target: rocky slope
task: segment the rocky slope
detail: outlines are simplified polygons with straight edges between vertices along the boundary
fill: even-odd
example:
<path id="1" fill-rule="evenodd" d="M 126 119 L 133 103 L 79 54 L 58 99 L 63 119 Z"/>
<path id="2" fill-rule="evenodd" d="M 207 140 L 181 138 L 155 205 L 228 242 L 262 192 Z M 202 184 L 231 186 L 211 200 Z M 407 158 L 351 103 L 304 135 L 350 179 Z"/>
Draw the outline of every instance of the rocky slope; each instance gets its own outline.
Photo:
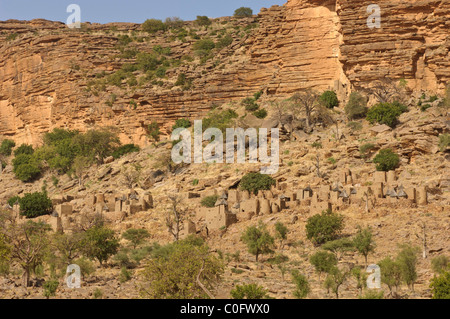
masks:
<path id="1" fill-rule="evenodd" d="M 256 18 L 239 20 L 227 18 L 216 19 L 210 29 L 205 30 L 190 23 L 185 23 L 185 29 L 196 32 L 199 37 L 210 37 L 216 41 L 221 30 L 233 36 L 233 42 L 230 46 L 215 52 L 214 57 L 203 64 L 192 52 L 192 43 L 196 42 L 195 36 L 190 35 L 180 40 L 167 32 L 148 37 L 137 24 L 85 24 L 81 30 L 71 30 L 61 23 L 42 20 L 0 22 L 0 136 L 14 137 L 17 142 L 39 144 L 41 134 L 55 127 L 65 127 L 84 131 L 94 126 L 115 126 L 120 128 L 122 142 L 133 142 L 142 146 L 147 145 L 146 128 L 153 121 L 157 121 L 166 133 L 175 119 L 182 117 L 197 118 L 206 113 L 213 104 L 239 100 L 261 90 L 274 97 L 285 96 L 304 88 L 324 89 L 333 88 L 344 100 L 351 90 L 370 86 L 373 80 L 386 78 L 405 79 L 412 89 L 442 93 L 450 73 L 448 18 L 450 7 L 448 1 L 423 0 L 411 3 L 403 1 L 380 1 L 381 15 L 381 28 L 369 29 L 366 24 L 369 1 L 320 1 L 290 0 L 284 5 L 262 10 Z M 156 44 L 171 48 L 170 60 L 181 62 L 172 64 L 161 83 L 144 83 L 128 87 L 124 80 L 120 88 L 110 85 L 93 94 L 89 84 L 100 73 L 112 74 L 124 64 L 133 60 L 121 58 L 117 45 L 118 37 L 127 33 L 135 39 L 128 47 L 149 53 Z M 193 81 L 191 87 L 185 90 L 173 85 L 181 72 Z M 113 103 L 104 103 L 113 98 Z M 195 60 L 185 59 L 189 55 Z"/>

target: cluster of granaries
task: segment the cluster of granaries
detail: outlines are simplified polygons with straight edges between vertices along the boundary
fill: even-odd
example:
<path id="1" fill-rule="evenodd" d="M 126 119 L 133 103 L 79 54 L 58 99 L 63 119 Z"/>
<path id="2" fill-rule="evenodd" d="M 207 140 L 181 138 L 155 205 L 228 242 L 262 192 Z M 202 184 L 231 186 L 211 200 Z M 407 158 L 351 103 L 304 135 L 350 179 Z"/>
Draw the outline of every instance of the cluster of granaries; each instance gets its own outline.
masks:
<path id="1" fill-rule="evenodd" d="M 300 187 L 297 183 L 279 182 L 269 190 L 261 190 L 256 194 L 236 189 L 231 189 L 218 195 L 219 197 L 213 208 L 202 207 L 197 210 L 195 218 L 185 222 L 182 236 L 197 232 L 199 228 L 205 228 L 209 231 L 223 229 L 238 221 L 248 220 L 257 215 L 264 215 L 277 213 L 285 209 L 306 208 L 313 214 L 328 210 L 337 211 L 348 208 L 350 205 L 368 212 L 377 205 L 394 204 L 401 203 L 402 207 L 428 204 L 426 187 L 404 187 L 398 184 L 394 171 L 384 172 L 375 172 L 371 181 L 364 186 L 353 184 L 351 171 L 340 174 L 340 180 L 330 185 L 320 185 L 315 187 L 307 186 Z"/>

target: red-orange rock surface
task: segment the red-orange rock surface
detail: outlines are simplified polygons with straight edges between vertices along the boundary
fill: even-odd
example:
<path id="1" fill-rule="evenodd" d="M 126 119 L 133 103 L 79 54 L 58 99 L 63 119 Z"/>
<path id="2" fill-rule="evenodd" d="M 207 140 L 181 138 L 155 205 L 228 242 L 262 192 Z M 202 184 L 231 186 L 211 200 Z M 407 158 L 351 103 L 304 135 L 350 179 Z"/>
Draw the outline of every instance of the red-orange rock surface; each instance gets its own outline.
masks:
<path id="1" fill-rule="evenodd" d="M 415 1 L 378 1 L 381 11 L 381 29 L 370 29 L 367 25 L 367 7 L 372 1 L 343 1 L 289 0 L 286 5 L 263 9 L 258 16 L 259 25 L 250 35 L 234 38 L 233 44 L 216 55 L 217 62 L 224 66 L 216 69 L 211 61 L 199 66 L 183 65 L 168 72 L 168 77 L 174 81 L 181 71 L 194 80 L 191 90 L 183 91 L 178 87 L 146 85 L 132 90 L 109 87 L 97 97 L 85 91 L 88 81 L 93 79 L 96 72 L 105 71 L 109 73 L 120 68 L 127 60 L 113 57 L 117 54 L 117 35 L 106 31 L 113 29 L 117 32 L 140 30 L 139 24 L 119 23 L 106 25 L 92 24 L 81 30 L 70 30 L 62 23 L 43 20 L 22 21 L 12 20 L 0 22 L 0 137 L 11 137 L 18 143 L 39 144 L 42 133 L 57 127 L 86 130 L 96 125 L 105 126 L 110 125 L 119 128 L 122 141 L 143 145 L 147 143 L 146 126 L 155 120 L 163 126 L 163 130 L 168 131 L 175 119 L 182 117 L 196 118 L 206 113 L 212 104 L 239 100 L 261 90 L 276 96 L 288 95 L 302 88 L 335 89 L 344 98 L 352 89 L 370 86 L 371 81 L 388 77 L 398 79 L 405 78 L 412 89 L 439 92 L 450 79 L 450 2 L 429 0 Z M 163 40 L 171 48 L 174 59 L 192 53 L 189 43 Z M 162 39 L 157 37 L 148 42 L 138 44 L 140 49 L 148 51 Z M 104 104 L 111 93 L 118 95 L 113 107 Z M 6 41 L 7 34 L 18 33 L 17 40 Z M 137 109 L 130 107 L 130 100 L 137 101 Z M 253 19 L 244 20 L 240 24 L 251 23 Z"/>

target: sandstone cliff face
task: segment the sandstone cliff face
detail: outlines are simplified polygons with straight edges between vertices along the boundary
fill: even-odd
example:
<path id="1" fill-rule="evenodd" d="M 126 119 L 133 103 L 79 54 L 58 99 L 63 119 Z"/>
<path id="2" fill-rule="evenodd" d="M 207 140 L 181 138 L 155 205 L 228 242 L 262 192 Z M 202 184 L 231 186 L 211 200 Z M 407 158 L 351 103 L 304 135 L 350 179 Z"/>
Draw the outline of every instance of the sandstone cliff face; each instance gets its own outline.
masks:
<path id="1" fill-rule="evenodd" d="M 43 133 L 55 127 L 62 127 L 84 131 L 97 125 L 118 127 L 123 143 L 147 144 L 146 126 L 156 120 L 167 133 L 175 119 L 182 117 L 197 118 L 205 114 L 213 103 L 219 104 L 244 98 L 259 90 L 273 96 L 286 96 L 300 89 L 307 88 L 336 90 L 343 99 L 351 90 L 369 86 L 372 81 L 386 77 L 407 80 L 410 87 L 416 90 L 441 91 L 450 79 L 450 23 L 447 18 L 450 14 L 450 2 L 427 0 L 410 2 L 404 1 L 378 1 L 381 11 L 381 28 L 370 29 L 367 25 L 367 8 L 371 1 L 342 1 L 290 0 L 284 5 L 262 10 L 258 17 L 259 26 L 249 36 L 235 37 L 232 46 L 216 55 L 224 67 L 215 68 L 212 62 L 201 66 L 182 65 L 178 70 L 169 71 L 168 76 L 175 79 L 181 71 L 194 80 L 192 88 L 186 92 L 176 87 L 146 85 L 132 90 L 120 90 L 112 86 L 98 96 L 86 93 L 87 82 L 94 77 L 95 72 L 112 72 L 120 68 L 127 60 L 113 57 L 117 52 L 117 36 L 108 32 L 113 28 L 118 32 L 139 30 L 140 26 L 136 24 L 89 25 L 89 32 L 69 30 L 64 24 L 42 20 L 0 22 L 0 136 L 13 138 L 18 143 L 39 144 Z M 192 52 L 189 43 L 177 42 L 167 43 L 176 59 Z M 149 51 L 160 40 L 156 38 L 147 43 L 138 44 L 140 49 Z M 113 107 L 105 105 L 105 101 L 112 94 L 118 95 Z M 18 40 L 6 41 L 7 34 L 18 33 Z M 138 108 L 130 108 L 130 100 L 136 101 Z M 252 19 L 240 23 L 252 23 Z"/>

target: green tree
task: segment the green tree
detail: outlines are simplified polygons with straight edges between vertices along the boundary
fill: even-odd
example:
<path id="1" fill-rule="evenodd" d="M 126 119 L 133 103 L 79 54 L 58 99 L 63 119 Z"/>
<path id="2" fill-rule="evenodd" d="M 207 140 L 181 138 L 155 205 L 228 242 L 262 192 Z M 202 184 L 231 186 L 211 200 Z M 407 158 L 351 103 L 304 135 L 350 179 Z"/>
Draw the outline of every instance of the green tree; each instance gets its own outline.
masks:
<path id="1" fill-rule="evenodd" d="M 259 173 L 249 173 L 242 177 L 241 182 L 240 180 L 239 186 L 242 190 L 246 190 L 250 192 L 252 192 L 256 195 L 257 194 L 259 190 L 270 190 L 271 186 L 272 186 L 276 185 L 276 181 L 270 176 L 265 174 L 262 174 L 258 172 Z"/>
<path id="2" fill-rule="evenodd" d="M 218 195 L 213 195 L 205 197 L 201 200 L 201 204 L 203 207 L 207 207 L 210 208 L 215 207 L 215 203 L 216 203 L 219 197 Z"/>
<path id="3" fill-rule="evenodd" d="M 10 259 L 18 264 L 23 269 L 22 281 L 24 287 L 29 287 L 30 277 L 32 272 L 37 266 L 41 265 L 47 253 L 49 245 L 49 237 L 48 233 L 51 229 L 50 226 L 42 222 L 36 223 L 32 221 L 28 221 L 24 223 L 18 224 L 13 221 L 6 224 L 1 225 L 0 230 L 1 233 L 10 250 Z"/>
<path id="4" fill-rule="evenodd" d="M 268 291 L 263 287 L 256 284 L 247 284 L 243 285 L 236 285 L 236 287 L 235 288 L 231 290 L 230 294 L 233 299 L 253 299 L 251 300 L 260 299 L 268 299 Z"/>
<path id="5" fill-rule="evenodd" d="M 181 119 L 178 119 L 174 125 L 173 124 L 172 130 L 174 130 L 178 128 L 189 128 L 191 126 L 191 122 L 187 119 L 183 118 L 179 118 Z"/>
<path id="6" fill-rule="evenodd" d="M 74 159 L 73 166 L 74 172 L 76 177 L 78 178 L 79 186 L 83 185 L 84 174 L 85 175 L 87 170 L 90 166 L 92 164 L 92 160 L 88 157 L 84 156 L 78 156 Z"/>
<path id="7" fill-rule="evenodd" d="M 337 260 L 334 254 L 324 251 L 318 251 L 310 257 L 310 262 L 314 267 L 319 276 L 319 281 L 321 273 L 329 273 L 333 267 L 337 266 Z"/>
<path id="8" fill-rule="evenodd" d="M 431 289 L 432 295 L 432 299 L 450 299 L 450 271 L 445 271 L 447 272 L 441 273 L 438 277 L 434 277 L 431 281 L 430 287 Z"/>
<path id="9" fill-rule="evenodd" d="M 73 263 L 73 261 L 80 256 L 83 246 L 83 233 L 75 232 L 70 234 L 66 234 L 56 233 L 53 237 L 52 244 L 58 253 L 59 257 L 65 265 L 69 265 Z"/>
<path id="10" fill-rule="evenodd" d="M 331 109 L 338 106 L 339 105 L 339 101 L 335 92 L 329 90 L 322 93 L 319 98 L 323 105 L 327 108 Z"/>
<path id="11" fill-rule="evenodd" d="M 352 92 L 350 95 L 349 100 L 344 109 L 345 112 L 348 118 L 352 120 L 365 117 L 368 109 L 367 108 L 367 99 L 362 95 L 358 92 Z"/>
<path id="12" fill-rule="evenodd" d="M 340 239 L 334 240 L 327 242 L 321 246 L 322 249 L 331 252 L 336 256 L 337 260 L 340 260 L 346 252 L 354 250 L 355 246 L 354 247 L 353 241 L 348 238 L 342 238 Z"/>
<path id="13" fill-rule="evenodd" d="M 115 232 L 105 226 L 101 225 L 97 225 L 87 230 L 84 237 L 83 242 L 83 252 L 86 257 L 93 259 L 97 259 L 101 266 L 113 255 L 116 254 L 120 245 L 118 240 L 115 236 Z"/>
<path id="14" fill-rule="evenodd" d="M 416 271 L 417 263 L 417 255 L 420 251 L 420 248 L 407 245 L 402 245 L 401 250 L 398 254 L 396 260 L 400 267 L 402 278 L 411 290 L 414 291 L 414 284 L 417 278 L 417 269 Z"/>
<path id="15" fill-rule="evenodd" d="M 108 128 L 104 128 L 97 130 L 89 130 L 84 134 L 80 134 L 75 136 L 72 141 L 72 146 L 79 149 L 79 155 L 90 158 L 92 160 L 97 160 L 98 164 L 102 164 L 105 158 L 112 155 L 112 154 L 120 144 L 119 139 L 117 135 L 112 129 Z"/>
<path id="16" fill-rule="evenodd" d="M 160 20 L 156 19 L 147 19 L 142 25 L 142 30 L 151 34 L 153 34 L 159 31 L 163 31 L 166 29 L 166 25 Z"/>
<path id="17" fill-rule="evenodd" d="M 4 275 L 4 274 L 8 273 L 9 265 L 10 265 L 11 249 L 6 241 L 5 235 L 2 233 L 0 233 L 0 275 Z"/>
<path id="18" fill-rule="evenodd" d="M 244 232 L 241 237 L 241 239 L 247 246 L 249 253 L 255 255 L 257 261 L 260 254 L 264 254 L 271 253 L 274 243 L 274 239 L 267 230 L 265 225 L 261 221 L 257 227 L 253 226 L 249 226 Z"/>
<path id="19" fill-rule="evenodd" d="M 282 249 L 284 242 L 287 238 L 288 228 L 282 223 L 278 221 L 275 225 L 276 237 L 280 242 L 280 246 L 279 244 L 280 249 Z"/>
<path id="20" fill-rule="evenodd" d="M 377 263 L 379 265 L 381 273 L 381 282 L 388 286 L 391 293 L 392 294 L 394 286 L 397 291 L 401 283 L 402 278 L 402 274 L 400 266 L 397 261 L 393 260 L 388 256 L 382 260 Z"/>
<path id="21" fill-rule="evenodd" d="M 303 299 L 307 297 L 307 296 L 310 292 L 311 291 L 309 283 L 307 279 L 304 275 L 300 274 L 298 270 L 294 269 L 291 273 L 293 283 L 297 286 L 293 293 L 294 297 L 298 299 Z"/>
<path id="22" fill-rule="evenodd" d="M 31 182 L 33 181 L 40 175 L 41 171 L 40 167 L 34 163 L 30 163 L 22 164 L 15 168 L 14 171 L 16 177 L 23 182 Z"/>
<path id="23" fill-rule="evenodd" d="M 36 192 L 34 193 L 28 193 L 23 196 L 19 201 L 20 207 L 20 214 L 29 218 L 33 218 L 44 215 L 47 215 L 51 213 L 53 209 L 52 201 L 51 201 L 46 192 Z"/>
<path id="24" fill-rule="evenodd" d="M 159 141 L 160 136 L 161 132 L 160 133 L 159 125 L 157 122 L 153 121 L 152 123 L 148 125 L 148 129 L 149 135 L 153 140 L 158 141 Z"/>
<path id="25" fill-rule="evenodd" d="M 314 245 L 320 245 L 328 241 L 335 240 L 341 233 L 344 227 L 344 217 L 336 213 L 329 211 L 324 211 L 320 214 L 317 214 L 307 219 L 306 228 L 307 237 Z"/>
<path id="26" fill-rule="evenodd" d="M 382 149 L 384 150 L 380 150 L 373 160 L 373 163 L 377 164 L 376 165 L 376 169 L 379 171 L 387 171 L 392 170 L 398 167 L 400 162 L 399 156 L 390 149 Z"/>
<path id="27" fill-rule="evenodd" d="M 59 282 L 56 280 L 47 280 L 49 281 L 45 281 L 43 285 L 44 295 L 48 300 L 50 298 L 48 297 L 54 296 L 56 295 L 56 291 L 59 285 Z"/>
<path id="28" fill-rule="evenodd" d="M 134 250 L 137 246 L 141 244 L 144 240 L 150 237 L 150 233 L 145 229 L 127 229 L 122 235 L 123 238 L 131 242 Z"/>
<path id="29" fill-rule="evenodd" d="M 375 243 L 373 239 L 373 235 L 371 230 L 370 227 L 363 229 L 360 226 L 357 233 L 353 239 L 353 244 L 356 249 L 360 254 L 364 256 L 365 260 L 365 264 L 367 267 L 367 260 L 368 254 L 375 251 L 375 247 L 376 247 Z"/>
<path id="30" fill-rule="evenodd" d="M 247 7 L 241 7 L 237 9 L 236 9 L 234 13 L 234 17 L 240 18 L 251 17 L 253 14 L 253 10 L 251 8 Z"/>
<path id="31" fill-rule="evenodd" d="M 152 260 L 150 260 L 143 273 L 144 284 L 141 286 L 140 293 L 142 297 L 147 297 L 159 299 L 193 299 L 213 297 L 210 291 L 220 280 L 224 270 L 224 265 L 217 257 L 209 253 L 209 249 L 202 239 L 194 238 L 191 237 L 162 247 L 154 251 Z"/>

